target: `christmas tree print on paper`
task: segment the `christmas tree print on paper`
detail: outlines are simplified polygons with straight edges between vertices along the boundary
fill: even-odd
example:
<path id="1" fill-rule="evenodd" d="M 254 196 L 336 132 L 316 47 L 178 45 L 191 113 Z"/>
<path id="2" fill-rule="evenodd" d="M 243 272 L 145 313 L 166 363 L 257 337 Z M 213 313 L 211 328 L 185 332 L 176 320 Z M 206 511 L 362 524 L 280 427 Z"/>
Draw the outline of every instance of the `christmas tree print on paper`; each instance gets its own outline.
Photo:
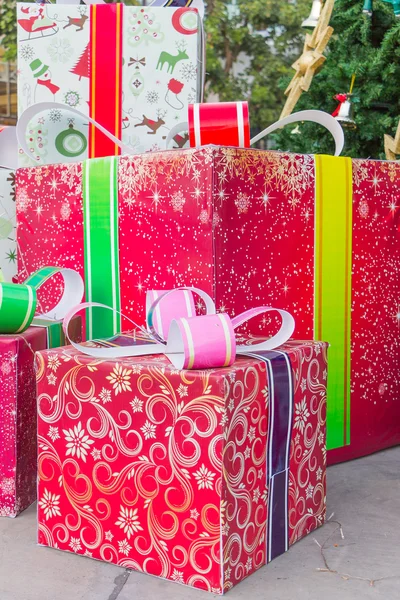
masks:
<path id="1" fill-rule="evenodd" d="M 130 26 L 128 32 L 128 44 L 133 47 L 136 47 L 142 44 L 146 45 L 156 43 L 160 43 L 164 41 L 165 35 L 161 30 L 161 23 L 157 23 L 154 18 L 154 13 L 145 10 L 145 9 L 141 9 L 130 14 L 129 19 Z"/>
<path id="2" fill-rule="evenodd" d="M 43 164 L 45 158 L 48 154 L 46 147 L 48 144 L 47 134 L 48 136 L 48 130 L 44 126 L 45 120 L 42 116 L 35 124 L 30 123 L 30 125 L 26 139 L 28 147 L 30 151 L 31 158 L 35 161 L 39 161 Z M 30 162 L 29 158 L 23 155 L 24 161 L 26 157 L 26 163 Z"/>
<path id="3" fill-rule="evenodd" d="M 88 44 L 85 49 L 83 53 L 76 64 L 70 72 L 77 75 L 79 77 L 79 81 L 81 81 L 82 77 L 90 78 L 90 45 Z"/>

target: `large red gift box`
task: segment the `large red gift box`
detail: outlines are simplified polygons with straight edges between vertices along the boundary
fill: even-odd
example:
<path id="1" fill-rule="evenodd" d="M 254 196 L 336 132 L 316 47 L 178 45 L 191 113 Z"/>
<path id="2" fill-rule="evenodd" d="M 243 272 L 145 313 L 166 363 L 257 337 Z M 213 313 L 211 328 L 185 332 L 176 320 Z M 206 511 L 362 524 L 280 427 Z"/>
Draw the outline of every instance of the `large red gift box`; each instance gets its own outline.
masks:
<path id="1" fill-rule="evenodd" d="M 128 358 L 119 362 L 92 358 L 71 348 L 38 352 L 38 515 L 40 544 L 114 563 L 122 567 L 141 571 L 180 583 L 221 594 L 286 550 L 292 544 L 325 522 L 326 458 L 325 431 L 326 414 L 327 344 L 319 342 L 290 342 L 276 351 L 261 353 L 257 358 L 239 357 L 231 368 L 197 371 L 177 371 L 164 356 Z"/>
<path id="2" fill-rule="evenodd" d="M 21 334 L 15 335 L 0 335 L 0 516 L 15 517 L 36 500 L 37 464 L 37 437 L 36 382 L 34 352 L 62 344 L 62 322 L 45 323 L 42 319 Z M 74 341 L 81 340 L 81 320 L 77 316 L 71 323 L 71 336 Z M 54 385 L 50 370 L 48 376 L 49 387 Z"/>
<path id="3" fill-rule="evenodd" d="M 81 164 L 51 166 L 19 170 L 17 198 L 20 269 L 23 278 L 49 262 L 78 269 L 86 278 L 87 299 L 109 304 L 138 322 L 144 323 L 143 298 L 147 289 L 169 289 L 182 285 L 196 285 L 214 297 L 219 309 L 226 309 L 232 316 L 259 304 L 282 307 L 295 315 L 297 339 L 324 339 L 331 343 L 328 405 L 328 463 L 357 457 L 400 442 L 400 310 L 400 249 L 399 216 L 400 166 L 396 163 L 318 156 L 303 156 L 246 149 L 207 147 L 200 149 L 91 161 Z M 111 315 L 98 326 L 89 318 L 89 334 L 99 338 L 124 329 Z M 268 333 L 269 322 L 263 317 L 253 319 L 248 331 L 259 336 Z"/>

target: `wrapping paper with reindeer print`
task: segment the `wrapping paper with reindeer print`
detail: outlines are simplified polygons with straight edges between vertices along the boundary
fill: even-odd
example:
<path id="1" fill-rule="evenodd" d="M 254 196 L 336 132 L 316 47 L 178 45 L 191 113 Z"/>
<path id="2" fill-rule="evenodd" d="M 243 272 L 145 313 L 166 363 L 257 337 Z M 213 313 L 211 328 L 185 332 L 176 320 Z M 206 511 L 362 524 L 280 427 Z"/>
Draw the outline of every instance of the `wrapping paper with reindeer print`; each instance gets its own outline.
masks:
<path id="1" fill-rule="evenodd" d="M 129 358 L 119 362 L 93 359 L 70 348 L 37 354 L 39 475 L 38 498 L 39 544 L 102 560 L 221 595 L 287 549 L 294 543 L 324 523 L 326 506 L 326 412 L 327 344 L 317 342 L 290 342 L 279 349 L 255 358 L 239 357 L 232 367 L 201 371 L 176 371 L 164 356 Z M 50 387 L 49 376 L 56 383 Z"/>
<path id="2" fill-rule="evenodd" d="M 400 168 L 397 163 L 295 155 L 247 149 L 208 147 L 196 150 L 180 150 L 114 159 L 119 165 L 90 160 L 82 164 L 18 170 L 18 194 L 19 267 L 21 280 L 49 262 L 78 270 L 86 279 L 88 298 L 113 306 L 138 323 L 144 324 L 144 299 L 146 291 L 194 285 L 212 296 L 220 310 L 234 316 L 257 305 L 276 306 L 291 312 L 296 321 L 295 338 L 327 340 L 331 345 L 328 390 L 328 462 L 347 460 L 400 443 L 400 336 L 400 262 L 399 227 Z M 248 331 L 256 336 L 271 333 L 269 320 L 261 317 L 250 320 Z M 108 337 L 106 318 L 95 322 L 94 337 Z M 130 323 L 121 321 L 116 331 L 129 329 Z M 103 225 L 113 223 L 105 236 Z M 90 216 L 102 214 L 100 221 L 86 217 Z"/>
<path id="3" fill-rule="evenodd" d="M 39 102 L 61 102 L 86 114 L 139 153 L 164 149 L 168 133 L 176 124 L 187 120 L 187 105 L 201 100 L 204 68 L 202 53 L 202 24 L 197 10 L 193 8 L 151 7 L 126 7 L 122 4 L 83 5 L 37 4 L 18 2 L 17 7 L 18 37 L 18 109 L 20 115 L 27 108 Z M 57 108 L 38 114 L 30 123 L 26 136 L 32 157 L 20 153 L 20 165 L 57 163 L 118 154 L 119 149 L 84 119 Z M 189 136 L 177 135 L 175 141 L 176 147 L 183 147 Z"/>
<path id="4" fill-rule="evenodd" d="M 65 342 L 62 331 L 62 322 L 52 322 L 36 321 L 24 333 L 17 335 L 0 335 L 0 516 L 14 517 L 27 508 L 36 500 L 37 490 L 37 418 L 36 395 L 35 352 L 60 345 Z M 81 340 L 81 318 L 74 319 L 71 331 L 72 339 Z M 48 383 L 52 386 L 52 377 Z"/>

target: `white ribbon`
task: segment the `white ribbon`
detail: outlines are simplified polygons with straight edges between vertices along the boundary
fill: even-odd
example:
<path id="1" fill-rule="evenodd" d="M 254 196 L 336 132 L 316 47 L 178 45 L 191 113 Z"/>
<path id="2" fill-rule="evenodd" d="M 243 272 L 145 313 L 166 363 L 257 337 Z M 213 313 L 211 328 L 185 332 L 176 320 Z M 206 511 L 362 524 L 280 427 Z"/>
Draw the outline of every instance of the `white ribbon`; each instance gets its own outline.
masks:
<path id="1" fill-rule="evenodd" d="M 67 268 L 60 268 L 58 272 L 62 275 L 64 283 L 64 290 L 61 298 L 55 307 L 46 313 L 44 314 L 37 315 L 37 318 L 56 320 L 64 319 L 71 309 L 71 307 L 75 307 L 81 302 L 84 295 L 84 284 L 81 275 L 75 270 Z M 47 280 L 41 285 L 44 285 Z"/>
<path id="2" fill-rule="evenodd" d="M 284 127 L 289 124 L 307 121 L 322 125 L 326 129 L 331 133 L 335 143 L 335 156 L 339 156 L 343 149 L 345 140 L 343 130 L 339 122 L 331 115 L 325 112 L 317 110 L 305 110 L 290 115 L 278 121 L 261 132 L 251 140 L 251 146 L 271 133 Z"/>
<path id="3" fill-rule="evenodd" d="M 18 147 L 16 130 L 16 126 L 7 126 L 2 130 L 0 132 L 0 167 L 12 170 L 16 170 L 18 167 Z"/>
<path id="4" fill-rule="evenodd" d="M 265 129 L 252 139 L 250 143 L 254 144 L 271 133 L 276 131 L 284 127 L 289 124 L 294 123 L 307 121 L 322 125 L 333 137 L 335 144 L 335 156 L 339 156 L 343 149 L 345 140 L 343 130 L 339 122 L 331 115 L 325 112 L 317 110 L 306 110 L 292 114 L 285 118 L 278 121 Z M 168 134 L 166 141 L 166 148 L 168 148 L 173 138 L 178 134 L 189 131 L 189 125 L 186 121 L 173 127 Z"/>
<path id="5" fill-rule="evenodd" d="M 84 303 L 74 308 L 66 315 L 63 325 L 64 332 L 70 343 L 77 351 L 94 358 L 116 360 L 121 358 L 165 354 L 177 369 L 181 369 L 184 363 L 185 356 L 182 340 L 176 323 L 176 319 L 172 321 L 168 335 L 167 340 L 156 334 L 152 324 L 153 315 L 159 303 L 168 296 L 179 290 L 186 290 L 196 293 L 205 301 L 207 315 L 217 314 L 215 304 L 211 297 L 200 289 L 183 287 L 168 291 L 158 297 L 151 307 L 147 314 L 147 323 L 150 331 L 147 331 L 128 318 L 124 317 L 146 336 L 153 338 L 155 343 L 141 344 L 133 344 L 129 346 L 118 346 L 95 348 L 76 343 L 68 337 L 69 326 L 73 317 L 82 310 L 88 308 L 103 308 L 123 316 L 121 312 L 101 303 Z M 269 307 L 256 307 L 255 309 L 251 309 L 232 319 L 232 325 L 234 329 L 254 317 L 267 312 L 278 312 L 282 320 L 281 326 L 277 334 L 262 342 L 254 344 L 236 346 L 236 353 L 244 355 L 256 352 L 262 352 L 272 350 L 286 343 L 291 337 L 295 328 L 295 321 L 291 314 L 286 311 Z"/>
<path id="6" fill-rule="evenodd" d="M 16 129 L 16 133 L 19 145 L 26 155 L 33 159 L 26 140 L 26 131 L 31 120 L 38 114 L 46 110 L 57 109 L 68 111 L 86 120 L 93 125 L 115 144 L 121 148 L 123 154 L 129 154 L 136 153 L 132 147 L 125 144 L 97 122 L 80 111 L 65 104 L 54 102 L 44 102 L 35 104 L 27 108 L 21 115 L 17 123 Z"/>

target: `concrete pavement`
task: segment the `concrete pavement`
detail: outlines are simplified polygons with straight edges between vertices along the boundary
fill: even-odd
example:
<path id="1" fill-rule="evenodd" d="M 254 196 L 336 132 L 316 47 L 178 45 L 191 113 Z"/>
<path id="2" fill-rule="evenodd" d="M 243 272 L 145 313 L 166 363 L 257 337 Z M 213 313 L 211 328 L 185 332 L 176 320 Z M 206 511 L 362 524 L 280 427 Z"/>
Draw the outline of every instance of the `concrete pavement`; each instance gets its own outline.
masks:
<path id="1" fill-rule="evenodd" d="M 359 460 L 332 467 L 328 471 L 328 515 L 335 513 L 332 522 L 292 547 L 288 553 L 280 557 L 232 590 L 227 596 L 230 600 L 400 600 L 400 447 Z M 36 546 L 35 506 L 14 520 L 0 518 L 0 600 L 152 600 L 160 597 L 164 600 L 205 600 L 219 597 L 103 563 L 71 554 Z M 343 538 L 335 521 L 342 525 Z"/>

